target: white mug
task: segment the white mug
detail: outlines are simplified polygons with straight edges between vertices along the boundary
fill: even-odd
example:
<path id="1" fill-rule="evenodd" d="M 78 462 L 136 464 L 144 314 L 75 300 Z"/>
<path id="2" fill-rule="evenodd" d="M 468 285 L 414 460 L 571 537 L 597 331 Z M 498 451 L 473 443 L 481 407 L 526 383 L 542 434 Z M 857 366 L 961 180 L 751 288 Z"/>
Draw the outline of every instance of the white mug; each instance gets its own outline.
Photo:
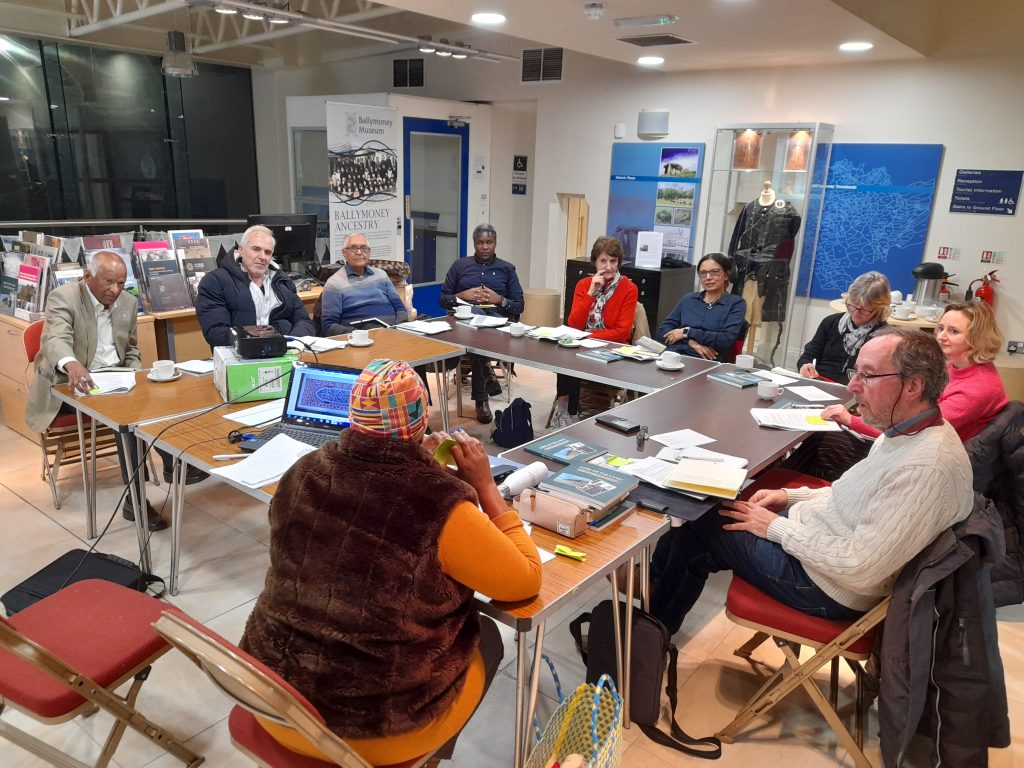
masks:
<path id="1" fill-rule="evenodd" d="M 739 369 L 746 370 L 754 369 L 755 358 L 751 355 L 741 354 L 736 356 L 735 360 L 735 364 Z"/>
<path id="2" fill-rule="evenodd" d="M 175 362 L 172 360 L 158 360 L 153 362 L 151 372 L 154 379 L 164 380 L 172 378 L 175 373 Z"/>
<path id="3" fill-rule="evenodd" d="M 471 317 L 473 313 L 471 306 L 467 305 L 456 305 L 454 312 L 456 317 L 464 319 Z"/>
<path id="4" fill-rule="evenodd" d="M 365 329 L 356 329 L 350 332 L 350 341 L 360 344 L 366 344 L 369 340 L 369 331 Z"/>
<path id="5" fill-rule="evenodd" d="M 680 365 L 682 361 L 682 356 L 680 353 L 669 350 L 664 350 L 661 354 L 661 360 L 663 364 L 669 367 L 676 367 Z"/>
<path id="6" fill-rule="evenodd" d="M 904 304 L 896 306 L 893 310 L 893 316 L 898 319 L 909 319 L 912 312 L 912 310 Z"/>
<path id="7" fill-rule="evenodd" d="M 526 326 L 522 323 L 517 322 L 510 324 L 509 329 L 510 335 L 514 337 L 520 337 L 524 335 L 526 330 Z"/>
<path id="8" fill-rule="evenodd" d="M 773 383 L 772 381 L 764 380 L 757 383 L 757 394 L 760 399 L 770 400 L 783 394 L 783 388 Z"/>

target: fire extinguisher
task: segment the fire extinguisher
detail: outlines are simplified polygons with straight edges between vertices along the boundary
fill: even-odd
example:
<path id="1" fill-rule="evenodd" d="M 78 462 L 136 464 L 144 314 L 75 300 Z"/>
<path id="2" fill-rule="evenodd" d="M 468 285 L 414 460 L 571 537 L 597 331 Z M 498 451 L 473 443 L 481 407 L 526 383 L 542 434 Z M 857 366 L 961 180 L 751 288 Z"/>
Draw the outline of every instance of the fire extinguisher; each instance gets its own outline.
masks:
<path id="1" fill-rule="evenodd" d="M 949 287 L 959 287 L 959 285 L 951 282 L 948 278 L 955 276 L 951 274 L 945 277 L 939 289 L 938 296 L 939 300 L 944 304 L 948 304 L 952 302 L 952 295 Z"/>
<path id="2" fill-rule="evenodd" d="M 973 298 L 978 301 L 983 301 L 991 306 L 994 306 L 995 295 L 992 283 L 1001 282 L 994 276 L 998 270 L 992 270 L 992 271 L 971 283 L 965 297 L 965 301 L 971 301 L 973 292 Z M 973 286 L 980 281 L 982 284 L 977 290 L 972 292 Z"/>

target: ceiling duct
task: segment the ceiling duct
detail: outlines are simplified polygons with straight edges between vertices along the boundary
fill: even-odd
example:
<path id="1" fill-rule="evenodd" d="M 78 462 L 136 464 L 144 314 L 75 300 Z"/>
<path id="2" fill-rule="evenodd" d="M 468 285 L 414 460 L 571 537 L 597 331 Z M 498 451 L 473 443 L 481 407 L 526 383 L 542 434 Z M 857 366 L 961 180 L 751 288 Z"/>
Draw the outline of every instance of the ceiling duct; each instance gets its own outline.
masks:
<path id="1" fill-rule="evenodd" d="M 522 57 L 521 82 L 562 81 L 562 66 L 564 53 L 563 48 L 523 49 Z"/>
<path id="2" fill-rule="evenodd" d="M 187 51 L 184 33 L 180 31 L 171 31 L 167 33 L 168 51 L 164 56 L 162 62 L 162 70 L 165 75 L 172 77 L 195 77 L 198 73 L 195 63 Z"/>
<path id="3" fill-rule="evenodd" d="M 623 37 L 619 39 L 620 41 L 642 47 L 646 47 L 676 45 L 685 45 L 694 44 L 694 42 L 677 36 L 672 34 L 661 33 L 657 34 Z"/>

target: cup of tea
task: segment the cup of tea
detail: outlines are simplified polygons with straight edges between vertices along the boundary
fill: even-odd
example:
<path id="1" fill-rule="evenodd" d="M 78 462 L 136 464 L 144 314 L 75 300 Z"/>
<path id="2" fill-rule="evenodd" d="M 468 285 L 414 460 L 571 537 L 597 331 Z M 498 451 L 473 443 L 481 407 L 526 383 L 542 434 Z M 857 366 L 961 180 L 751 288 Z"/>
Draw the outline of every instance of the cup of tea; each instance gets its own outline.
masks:
<path id="1" fill-rule="evenodd" d="M 758 382 L 757 387 L 757 394 L 759 399 L 770 400 L 783 394 L 783 388 L 768 380 Z"/>
<path id="2" fill-rule="evenodd" d="M 744 370 L 750 370 L 754 368 L 755 358 L 751 355 L 741 354 L 736 356 L 735 361 L 737 368 Z"/>
<path id="3" fill-rule="evenodd" d="M 510 324 L 509 328 L 509 332 L 511 336 L 516 337 L 520 337 L 524 335 L 526 331 L 526 327 L 525 324 L 519 322 L 515 322 Z"/>
<path id="4" fill-rule="evenodd" d="M 349 335 L 350 341 L 356 344 L 365 344 L 369 342 L 369 331 L 366 329 L 354 329 Z"/>
<path id="5" fill-rule="evenodd" d="M 467 319 L 471 317 L 473 313 L 472 306 L 461 304 L 455 306 L 454 313 L 457 318 L 463 319 Z"/>
<path id="6" fill-rule="evenodd" d="M 893 316 L 898 319 L 909 319 L 913 311 L 905 304 L 900 304 L 893 308 Z"/>
<path id="7" fill-rule="evenodd" d="M 682 356 L 680 353 L 666 349 L 661 354 L 660 358 L 664 366 L 671 367 L 679 367 L 682 363 Z"/>
<path id="8" fill-rule="evenodd" d="M 160 380 L 166 380 L 172 378 L 175 374 L 175 362 L 172 360 L 158 360 L 153 362 L 151 369 L 152 378 Z"/>

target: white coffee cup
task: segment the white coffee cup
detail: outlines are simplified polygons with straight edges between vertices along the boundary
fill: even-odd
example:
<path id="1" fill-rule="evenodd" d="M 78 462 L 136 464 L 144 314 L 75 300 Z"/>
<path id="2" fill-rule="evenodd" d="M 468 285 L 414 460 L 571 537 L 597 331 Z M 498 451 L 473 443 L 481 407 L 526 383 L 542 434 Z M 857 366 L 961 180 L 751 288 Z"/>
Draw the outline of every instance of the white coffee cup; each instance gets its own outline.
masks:
<path id="1" fill-rule="evenodd" d="M 662 364 L 668 367 L 677 367 L 682 364 L 682 356 L 680 353 L 669 350 L 664 350 L 661 354 L 661 358 Z"/>
<path id="2" fill-rule="evenodd" d="M 909 319 L 912 312 L 912 310 L 904 304 L 896 306 L 893 310 L 893 316 L 898 319 Z"/>
<path id="3" fill-rule="evenodd" d="M 515 322 L 509 325 L 509 332 L 511 336 L 516 337 L 520 337 L 524 335 L 526 331 L 526 327 L 524 323 Z"/>
<path id="4" fill-rule="evenodd" d="M 736 356 L 735 363 L 738 369 L 747 370 L 754 369 L 755 358 L 751 355 L 741 354 Z"/>
<path id="5" fill-rule="evenodd" d="M 770 400 L 783 394 L 783 388 L 773 383 L 772 381 L 764 380 L 757 383 L 757 394 L 760 399 Z"/>
<path id="6" fill-rule="evenodd" d="M 897 290 L 893 290 L 891 293 L 891 304 L 897 304 L 901 303 L 903 297 L 901 292 Z"/>
<path id="7" fill-rule="evenodd" d="M 918 305 L 916 301 L 912 299 L 908 298 L 902 302 L 901 306 L 908 308 L 912 313 L 916 311 Z"/>
<path id="8" fill-rule="evenodd" d="M 153 362 L 151 369 L 152 378 L 160 380 L 166 380 L 172 378 L 175 373 L 175 362 L 172 360 L 158 360 Z"/>
<path id="9" fill-rule="evenodd" d="M 454 313 L 457 318 L 465 319 L 471 317 L 473 313 L 472 307 L 469 305 L 457 305 L 455 308 Z"/>
<path id="10" fill-rule="evenodd" d="M 350 341 L 359 344 L 366 344 L 369 340 L 369 331 L 365 329 L 355 329 L 350 334 Z"/>

